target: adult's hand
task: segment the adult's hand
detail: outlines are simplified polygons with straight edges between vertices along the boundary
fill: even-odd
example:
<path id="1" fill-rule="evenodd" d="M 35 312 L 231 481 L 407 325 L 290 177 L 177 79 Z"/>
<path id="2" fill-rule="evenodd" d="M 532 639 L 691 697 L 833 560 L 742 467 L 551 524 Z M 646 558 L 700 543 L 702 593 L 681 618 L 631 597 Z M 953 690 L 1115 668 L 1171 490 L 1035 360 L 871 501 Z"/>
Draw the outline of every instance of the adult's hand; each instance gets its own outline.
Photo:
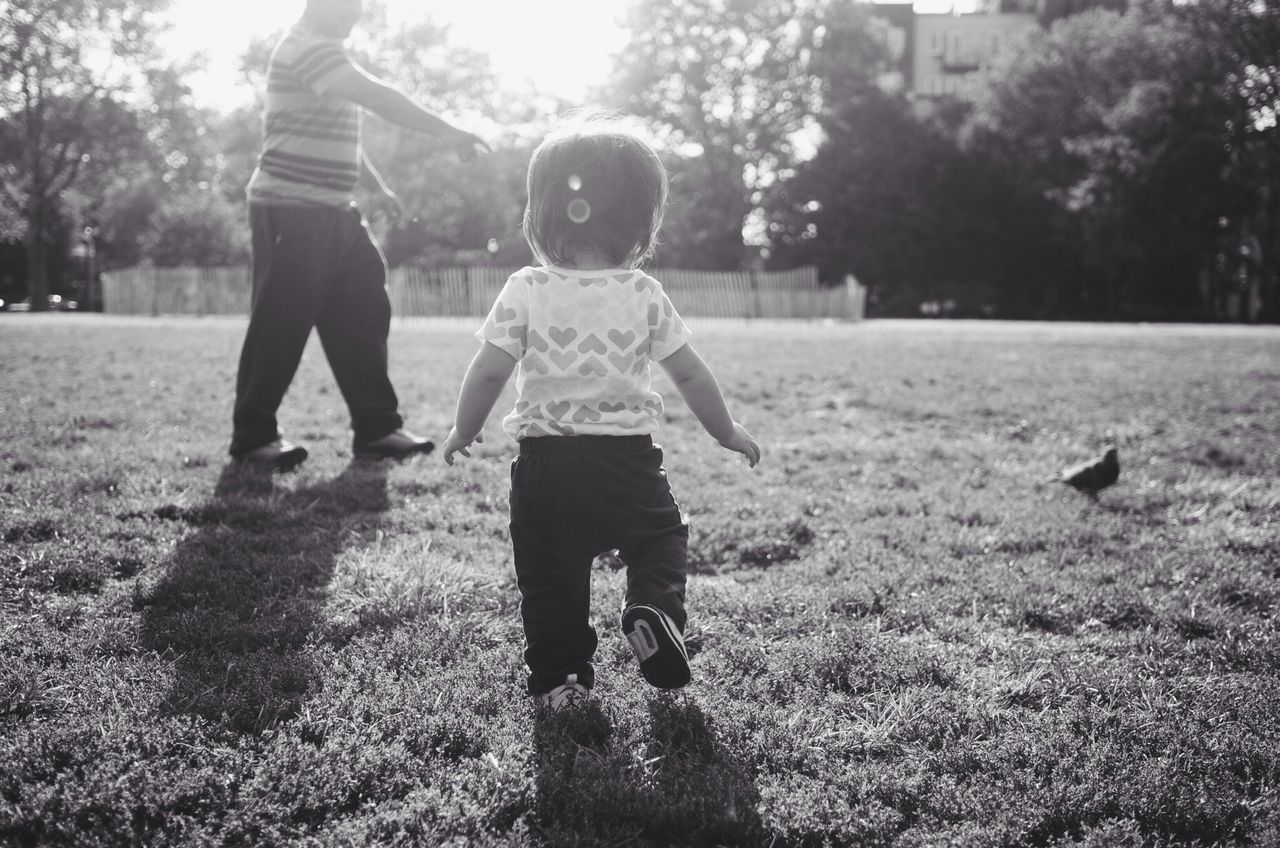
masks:
<path id="1" fill-rule="evenodd" d="M 463 130 L 455 129 L 447 141 L 448 148 L 457 153 L 464 162 L 473 161 L 479 154 L 492 152 L 491 147 L 479 136 Z"/>

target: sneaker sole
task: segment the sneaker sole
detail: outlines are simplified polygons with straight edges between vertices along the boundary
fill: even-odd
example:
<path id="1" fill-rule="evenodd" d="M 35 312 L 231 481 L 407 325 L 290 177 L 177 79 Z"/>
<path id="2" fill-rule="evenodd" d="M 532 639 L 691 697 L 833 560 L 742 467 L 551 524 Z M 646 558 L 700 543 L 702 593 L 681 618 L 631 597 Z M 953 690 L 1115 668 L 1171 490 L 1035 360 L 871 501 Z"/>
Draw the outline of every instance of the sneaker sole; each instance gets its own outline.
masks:
<path id="1" fill-rule="evenodd" d="M 674 629 L 666 616 L 652 606 L 636 605 L 624 611 L 622 619 L 623 633 L 639 661 L 641 674 L 649 684 L 662 689 L 676 689 L 687 685 L 691 679 L 691 670 L 681 636 Z"/>

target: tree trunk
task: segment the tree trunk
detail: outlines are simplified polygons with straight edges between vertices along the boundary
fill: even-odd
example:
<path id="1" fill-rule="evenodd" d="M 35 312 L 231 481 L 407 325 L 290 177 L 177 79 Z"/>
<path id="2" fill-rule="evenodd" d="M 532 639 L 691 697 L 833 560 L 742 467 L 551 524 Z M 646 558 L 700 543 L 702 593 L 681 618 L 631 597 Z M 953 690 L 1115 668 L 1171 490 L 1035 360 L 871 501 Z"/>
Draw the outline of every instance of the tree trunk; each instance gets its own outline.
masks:
<path id="1" fill-rule="evenodd" d="M 1257 319 L 1261 323 L 1280 323 L 1280 184 L 1272 186 L 1261 217 L 1262 244 L 1260 267 L 1261 276 L 1260 287 L 1262 303 Z"/>
<path id="2" fill-rule="evenodd" d="M 48 296 L 49 292 L 46 247 L 44 240 L 44 219 L 43 210 L 38 203 L 34 203 L 27 217 L 27 231 L 24 244 L 27 261 L 27 290 L 30 298 L 32 311 L 46 311 L 48 307 Z"/>

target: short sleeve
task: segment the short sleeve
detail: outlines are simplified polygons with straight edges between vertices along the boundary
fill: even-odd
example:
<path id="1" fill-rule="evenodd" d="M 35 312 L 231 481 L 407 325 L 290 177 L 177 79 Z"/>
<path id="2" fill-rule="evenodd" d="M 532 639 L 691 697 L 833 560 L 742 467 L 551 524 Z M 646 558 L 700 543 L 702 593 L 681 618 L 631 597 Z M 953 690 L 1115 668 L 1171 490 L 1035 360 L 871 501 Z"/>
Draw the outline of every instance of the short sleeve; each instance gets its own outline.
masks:
<path id="1" fill-rule="evenodd" d="M 294 64 L 294 70 L 298 78 L 317 95 L 324 95 L 337 81 L 350 74 L 359 73 L 339 42 L 323 41 L 308 47 L 300 53 Z"/>
<path id="2" fill-rule="evenodd" d="M 692 334 L 681 318 L 660 284 L 654 281 L 648 308 L 648 323 L 650 339 L 650 356 L 653 361 L 661 361 L 677 351 L 687 343 Z"/>
<path id="3" fill-rule="evenodd" d="M 523 270 L 511 276 L 501 291 L 482 326 L 475 334 L 478 340 L 491 343 L 506 352 L 518 361 L 522 358 L 527 344 L 529 289 L 532 280 Z"/>

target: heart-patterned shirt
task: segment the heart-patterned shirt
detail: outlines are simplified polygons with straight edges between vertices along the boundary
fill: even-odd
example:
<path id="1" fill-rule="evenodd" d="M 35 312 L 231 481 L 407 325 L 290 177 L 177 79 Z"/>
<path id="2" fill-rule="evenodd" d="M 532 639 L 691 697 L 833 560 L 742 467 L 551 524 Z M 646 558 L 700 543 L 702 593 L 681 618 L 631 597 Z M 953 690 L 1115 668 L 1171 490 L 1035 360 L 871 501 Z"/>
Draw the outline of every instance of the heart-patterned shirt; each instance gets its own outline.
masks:
<path id="1" fill-rule="evenodd" d="M 662 398 L 651 389 L 650 363 L 666 358 L 686 344 L 691 334 L 657 280 L 635 269 L 571 270 L 546 266 L 523 268 L 509 278 L 476 337 L 502 349 L 517 360 L 516 405 L 503 421 L 504 431 L 514 439 L 559 435 L 632 435 L 653 433 L 659 426 L 663 410 Z"/>

